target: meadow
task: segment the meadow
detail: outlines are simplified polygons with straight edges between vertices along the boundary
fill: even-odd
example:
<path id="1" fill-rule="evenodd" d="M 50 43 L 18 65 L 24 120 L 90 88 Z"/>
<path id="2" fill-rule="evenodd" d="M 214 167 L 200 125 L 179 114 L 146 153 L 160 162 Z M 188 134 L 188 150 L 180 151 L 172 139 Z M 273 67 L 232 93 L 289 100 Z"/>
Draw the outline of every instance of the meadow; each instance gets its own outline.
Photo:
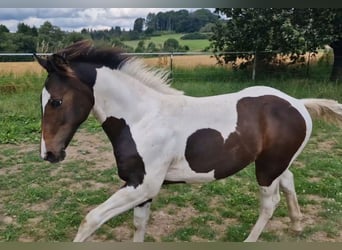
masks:
<path id="1" fill-rule="evenodd" d="M 209 46 L 210 44 L 209 40 L 205 39 L 184 40 L 180 39 L 184 34 L 174 33 L 170 34 L 166 34 L 159 36 L 153 36 L 148 39 L 144 39 L 146 47 L 150 42 L 153 42 L 157 47 L 158 48 L 163 48 L 163 45 L 166 40 L 171 38 L 174 39 L 178 40 L 180 46 L 184 46 L 187 45 L 192 52 L 198 52 Z M 124 44 L 130 47 L 135 48 L 136 48 L 140 40 L 133 40 L 131 41 L 124 41 Z"/>
<path id="2" fill-rule="evenodd" d="M 89 210 L 105 200 L 124 183 L 118 178 L 110 144 L 100 126 L 92 116 L 80 128 L 67 151 L 67 160 L 57 164 L 50 164 L 42 161 L 39 156 L 40 124 L 40 93 L 46 74 L 32 70 L 34 66 L 30 65 L 28 70 L 2 72 L 0 78 L 0 241 L 36 242 L 41 241 L 71 241 L 75 235 L 80 222 Z M 226 179 L 210 183 L 193 185 L 179 184 L 164 186 L 152 204 L 152 212 L 147 231 L 146 241 L 155 242 L 192 241 L 196 242 L 211 241 L 242 241 L 248 234 L 258 215 L 258 188 L 255 178 L 253 164 L 236 175 Z M 313 134 L 306 148 L 292 166 L 299 201 L 302 210 L 304 230 L 299 236 L 290 231 L 286 205 L 283 196 L 277 210 L 261 236 L 260 241 L 275 242 L 281 241 L 298 242 L 342 242 L 342 129 L 334 125 L 315 120 Z M 183 77 L 174 79 L 173 87 L 184 90 L 187 95 L 196 96 L 205 96 L 236 91 L 245 87 L 258 84 L 273 86 L 289 94 L 299 98 L 312 97 L 335 99 L 342 103 L 342 85 L 328 82 L 320 77 L 328 73 L 320 69 L 312 74 L 312 78 L 292 78 L 288 75 L 265 77 L 253 83 L 249 76 L 215 67 L 207 69 L 208 78 L 203 76 L 204 66 L 190 69 L 176 68 L 173 74 Z M 131 241 L 134 229 L 131 211 L 110 220 L 91 237 L 90 241 Z"/>

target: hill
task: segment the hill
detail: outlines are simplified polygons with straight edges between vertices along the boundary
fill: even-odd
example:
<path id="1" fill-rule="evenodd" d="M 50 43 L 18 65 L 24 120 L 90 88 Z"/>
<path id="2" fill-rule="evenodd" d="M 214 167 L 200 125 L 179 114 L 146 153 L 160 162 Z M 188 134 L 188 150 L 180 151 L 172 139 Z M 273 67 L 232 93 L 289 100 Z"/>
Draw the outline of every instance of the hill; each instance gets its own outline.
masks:
<path id="1" fill-rule="evenodd" d="M 157 47 L 158 48 L 162 48 L 165 41 L 170 38 L 176 39 L 179 42 L 180 46 L 185 46 L 186 44 L 189 48 L 191 52 L 197 52 L 202 51 L 207 47 L 210 45 L 210 41 L 207 39 L 186 40 L 181 40 L 180 38 L 185 34 L 176 33 L 172 33 L 174 34 L 166 34 L 159 36 L 153 36 L 148 39 L 144 40 L 146 46 L 151 42 L 153 42 Z M 140 40 L 133 40 L 129 41 L 123 41 L 124 44 L 135 49 L 137 46 Z"/>

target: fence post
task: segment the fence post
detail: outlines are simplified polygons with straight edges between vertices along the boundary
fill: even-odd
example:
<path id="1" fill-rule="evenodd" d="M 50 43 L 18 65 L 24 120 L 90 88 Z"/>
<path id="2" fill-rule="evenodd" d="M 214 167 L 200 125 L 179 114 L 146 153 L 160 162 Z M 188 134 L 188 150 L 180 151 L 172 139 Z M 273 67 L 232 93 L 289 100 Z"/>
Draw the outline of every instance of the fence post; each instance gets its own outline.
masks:
<path id="1" fill-rule="evenodd" d="M 170 55 L 170 75 L 172 82 L 173 80 L 173 52 L 171 52 Z"/>
<path id="2" fill-rule="evenodd" d="M 310 64 L 311 55 L 310 52 L 308 52 L 308 56 L 306 68 L 306 77 L 309 78 Z"/>
<path id="3" fill-rule="evenodd" d="M 254 54 L 253 70 L 252 73 L 252 80 L 255 81 L 256 72 L 257 58 L 257 51 L 255 51 Z"/>

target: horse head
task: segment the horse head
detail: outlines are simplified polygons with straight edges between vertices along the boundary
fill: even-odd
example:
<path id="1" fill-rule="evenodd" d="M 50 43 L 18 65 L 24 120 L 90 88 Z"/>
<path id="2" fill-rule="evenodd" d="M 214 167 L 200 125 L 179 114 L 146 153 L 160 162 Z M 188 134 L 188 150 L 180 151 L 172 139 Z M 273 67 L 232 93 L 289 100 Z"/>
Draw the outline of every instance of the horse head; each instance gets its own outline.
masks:
<path id="1" fill-rule="evenodd" d="M 45 160 L 52 162 L 59 162 L 65 158 L 65 150 L 80 124 L 86 120 L 94 104 L 94 99 L 92 87 L 81 78 L 82 72 L 78 69 L 76 64 L 72 65 L 65 56 L 58 54 L 53 54 L 45 59 L 34 55 L 38 62 L 48 73 L 41 95 L 42 114 L 41 151 L 41 157 Z"/>

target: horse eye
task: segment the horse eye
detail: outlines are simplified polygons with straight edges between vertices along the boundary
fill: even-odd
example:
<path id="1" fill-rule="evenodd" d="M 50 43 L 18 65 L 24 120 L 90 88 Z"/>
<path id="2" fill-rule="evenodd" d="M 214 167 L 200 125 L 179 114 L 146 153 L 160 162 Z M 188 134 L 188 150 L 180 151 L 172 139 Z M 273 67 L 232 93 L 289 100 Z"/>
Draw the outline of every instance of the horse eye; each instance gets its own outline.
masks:
<path id="1" fill-rule="evenodd" d="M 61 106 L 62 102 L 62 100 L 60 99 L 50 99 L 49 102 L 50 103 L 52 107 L 56 108 L 60 106 Z"/>

